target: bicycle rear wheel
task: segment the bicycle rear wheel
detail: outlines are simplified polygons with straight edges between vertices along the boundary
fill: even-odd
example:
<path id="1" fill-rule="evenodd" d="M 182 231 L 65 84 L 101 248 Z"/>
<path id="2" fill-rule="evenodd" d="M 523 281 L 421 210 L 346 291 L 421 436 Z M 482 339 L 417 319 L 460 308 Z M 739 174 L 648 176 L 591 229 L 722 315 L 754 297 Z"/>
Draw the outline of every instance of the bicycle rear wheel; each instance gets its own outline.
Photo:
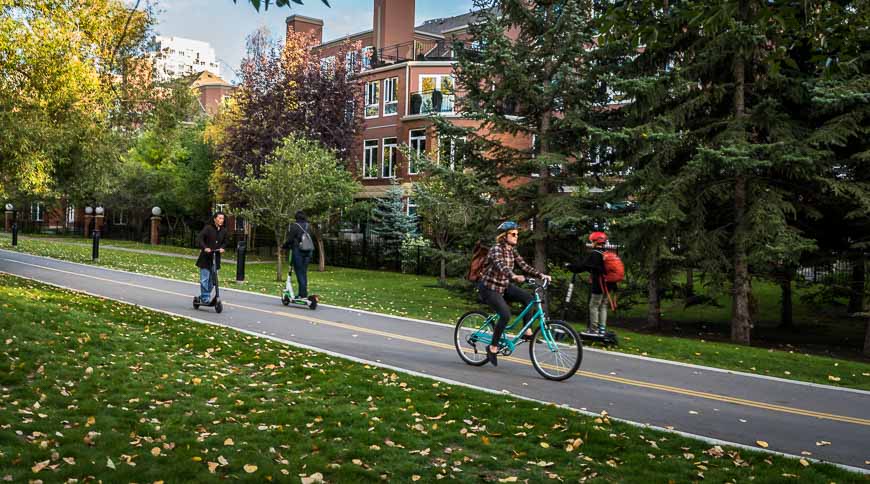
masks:
<path id="1" fill-rule="evenodd" d="M 530 346 L 530 358 L 535 369 L 546 379 L 560 381 L 567 379 L 574 375 L 579 368 L 582 361 L 582 342 L 576 331 L 569 325 L 562 321 L 551 321 L 545 325 L 550 337 L 546 338 L 539 325 L 535 331 Z"/>
<path id="2" fill-rule="evenodd" d="M 455 347 L 461 359 L 469 365 L 477 366 L 481 366 L 487 363 L 487 358 L 486 347 L 492 339 L 493 328 L 492 324 L 488 321 L 489 315 L 480 311 L 471 311 L 460 317 L 456 324 L 454 334 L 454 341 Z"/>

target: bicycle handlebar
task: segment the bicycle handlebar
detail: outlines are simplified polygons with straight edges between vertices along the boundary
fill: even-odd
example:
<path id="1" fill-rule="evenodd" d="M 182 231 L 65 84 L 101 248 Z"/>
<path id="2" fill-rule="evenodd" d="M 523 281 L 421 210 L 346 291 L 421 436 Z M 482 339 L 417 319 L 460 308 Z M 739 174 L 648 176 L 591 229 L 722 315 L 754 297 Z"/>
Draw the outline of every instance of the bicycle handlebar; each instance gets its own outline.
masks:
<path id="1" fill-rule="evenodd" d="M 543 283 L 539 282 L 539 280 L 534 278 L 526 278 L 525 282 L 533 286 L 538 287 L 545 289 L 547 288 L 549 284 L 549 280 L 545 279 L 543 279 Z"/>

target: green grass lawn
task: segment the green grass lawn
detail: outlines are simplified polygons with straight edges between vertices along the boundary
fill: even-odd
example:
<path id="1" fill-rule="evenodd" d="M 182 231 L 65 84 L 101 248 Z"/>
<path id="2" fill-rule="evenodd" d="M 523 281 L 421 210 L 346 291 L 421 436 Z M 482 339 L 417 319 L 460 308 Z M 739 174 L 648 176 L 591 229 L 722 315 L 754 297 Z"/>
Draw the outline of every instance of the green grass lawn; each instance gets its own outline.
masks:
<path id="1" fill-rule="evenodd" d="M 619 329 L 621 345 L 612 350 L 627 353 L 805 381 L 870 390 L 870 363 L 814 355 L 795 350 L 777 350 L 742 346 L 721 342 L 653 335 Z M 370 271 L 331 267 L 325 272 L 310 271 L 309 275 L 311 291 L 320 294 L 324 303 L 452 324 L 465 311 L 481 307 L 461 294 L 438 286 L 434 278 L 381 271 Z M 138 254 L 102 248 L 99 264 L 107 267 L 189 281 L 197 281 L 197 273 L 192 261 L 173 257 Z M 254 292 L 278 295 L 284 283 L 275 281 L 275 265 L 269 263 L 249 265 L 246 269 L 246 284 L 234 285 L 235 266 L 227 263 L 221 272 L 225 287 L 235 287 Z M 37 239 L 19 240 L 20 251 L 83 263 L 91 263 L 89 248 Z M 0 237 L 0 248 L 11 249 L 9 237 Z"/>
<path id="2" fill-rule="evenodd" d="M 835 467 L 714 445 L 612 421 L 607 417 L 587 417 L 559 408 L 478 391 L 356 363 L 256 337 L 0 274 L 0 479 L 16 481 L 182 482 L 215 482 L 226 480 L 295 482 L 320 477 L 329 482 L 397 481 L 508 482 L 688 482 L 703 479 L 712 482 L 867 482 L 863 477 Z"/>

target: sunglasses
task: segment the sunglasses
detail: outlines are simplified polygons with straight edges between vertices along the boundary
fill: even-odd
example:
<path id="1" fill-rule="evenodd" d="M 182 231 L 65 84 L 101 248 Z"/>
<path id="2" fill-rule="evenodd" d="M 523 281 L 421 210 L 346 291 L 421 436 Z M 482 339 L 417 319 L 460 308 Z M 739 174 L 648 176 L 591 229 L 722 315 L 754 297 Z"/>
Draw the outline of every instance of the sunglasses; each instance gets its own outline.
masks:
<path id="1" fill-rule="evenodd" d="M 509 232 L 508 231 L 507 236 L 516 237 L 518 236 L 518 232 Z"/>

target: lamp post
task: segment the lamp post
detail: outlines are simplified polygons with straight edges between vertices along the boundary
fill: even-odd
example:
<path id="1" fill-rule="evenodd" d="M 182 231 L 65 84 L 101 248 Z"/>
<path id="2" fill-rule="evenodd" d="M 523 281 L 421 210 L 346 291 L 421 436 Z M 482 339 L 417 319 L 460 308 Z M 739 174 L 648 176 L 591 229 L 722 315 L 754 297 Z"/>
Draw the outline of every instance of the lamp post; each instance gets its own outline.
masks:
<path id="1" fill-rule="evenodd" d="M 5 226 L 4 231 L 9 232 L 11 229 L 11 223 L 14 206 L 10 203 L 5 203 Z"/>
<path id="2" fill-rule="evenodd" d="M 92 260 L 97 262 L 99 258 L 99 252 L 100 232 L 102 224 L 104 213 L 104 209 L 102 206 L 98 206 L 94 209 L 95 217 L 93 237 Z"/>
<path id="3" fill-rule="evenodd" d="M 90 206 L 86 206 L 84 210 L 85 211 L 83 233 L 83 237 L 88 238 L 90 235 L 90 230 L 91 222 L 93 218 L 93 208 Z"/>
<path id="4" fill-rule="evenodd" d="M 11 212 L 12 223 L 11 221 L 12 242 L 12 246 L 16 248 L 18 241 L 17 212 L 11 203 L 7 203 L 5 206 L 6 212 L 6 222 L 8 227 L 10 214 Z"/>
<path id="5" fill-rule="evenodd" d="M 162 209 L 158 206 L 154 206 L 151 211 L 152 215 L 151 220 L 150 244 L 154 245 L 159 245 L 159 229 L 161 218 Z"/>

